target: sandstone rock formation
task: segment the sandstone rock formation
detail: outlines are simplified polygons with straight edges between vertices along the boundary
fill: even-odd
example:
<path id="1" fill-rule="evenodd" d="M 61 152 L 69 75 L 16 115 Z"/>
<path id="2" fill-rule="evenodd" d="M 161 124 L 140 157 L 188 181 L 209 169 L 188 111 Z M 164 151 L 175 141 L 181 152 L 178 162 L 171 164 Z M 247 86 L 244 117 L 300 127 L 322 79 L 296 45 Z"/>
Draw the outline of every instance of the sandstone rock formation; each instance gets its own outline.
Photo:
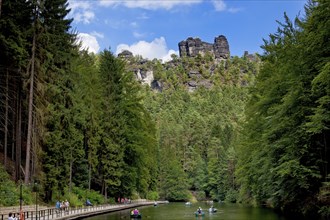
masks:
<path id="1" fill-rule="evenodd" d="M 251 61 L 256 61 L 257 60 L 257 56 L 254 54 L 249 54 L 249 52 L 247 51 L 245 51 L 243 57 L 244 57 Z"/>
<path id="2" fill-rule="evenodd" d="M 195 90 L 200 87 L 204 87 L 208 89 L 210 89 L 211 88 L 213 84 L 212 84 L 211 80 L 207 79 L 204 78 L 201 73 L 197 70 L 190 70 L 188 74 L 188 80 L 186 84 L 187 88 L 189 92 L 193 92 Z"/>
<path id="3" fill-rule="evenodd" d="M 180 57 L 186 56 L 193 57 L 197 56 L 199 54 L 204 55 L 208 52 L 212 54 L 216 59 L 228 59 L 230 55 L 229 46 L 228 42 L 225 36 L 221 35 L 220 36 L 214 38 L 214 44 L 207 43 L 202 41 L 198 38 L 194 38 L 190 37 L 183 41 L 179 42 L 178 47 L 179 45 L 179 51 Z"/>
<path id="4" fill-rule="evenodd" d="M 213 44 L 205 42 L 198 38 L 194 38 L 190 37 L 183 41 L 179 42 L 179 49 L 180 57 L 195 57 L 199 55 L 205 56 L 203 55 L 210 54 L 214 59 L 214 63 L 209 66 L 205 71 L 209 72 L 209 75 L 212 75 L 217 65 L 223 60 L 225 61 L 230 58 L 229 44 L 225 36 L 221 35 L 215 37 Z M 145 59 L 141 59 L 132 61 L 133 55 L 130 51 L 125 50 L 118 54 L 118 58 L 119 57 L 126 59 L 129 64 L 131 61 L 134 67 L 130 69 L 134 72 L 136 80 L 137 80 L 143 84 L 149 85 L 152 90 L 160 92 L 165 89 L 167 85 L 158 80 L 154 79 L 154 71 L 148 64 L 148 62 L 152 62 Z M 189 68 L 185 70 L 188 78 L 185 84 L 188 90 L 192 92 L 200 87 L 204 87 L 210 89 L 213 85 L 212 81 L 208 78 L 203 76 L 202 71 L 198 68 L 193 69 Z M 170 61 L 165 64 L 163 64 L 165 69 L 172 68 L 176 68 L 177 65 L 179 65 L 180 59 L 175 59 Z"/>
<path id="5" fill-rule="evenodd" d="M 132 58 L 133 57 L 133 53 L 127 50 L 123 50 L 122 52 L 118 54 L 118 57 L 124 58 L 129 59 L 127 58 Z"/>
<path id="6" fill-rule="evenodd" d="M 162 83 L 154 79 L 154 74 L 152 69 L 148 69 L 142 68 L 140 67 L 142 66 L 148 62 L 148 60 L 146 59 L 140 59 L 136 64 L 138 65 L 131 68 L 129 69 L 134 72 L 135 78 L 137 80 L 142 84 L 145 84 L 150 86 L 153 90 L 161 92 L 163 88 L 161 87 L 163 87 Z M 119 57 L 126 60 L 129 63 L 131 63 L 131 58 L 134 58 L 133 53 L 127 50 L 125 50 L 118 54 L 118 58 Z"/>
<path id="7" fill-rule="evenodd" d="M 153 81 L 154 81 L 154 77 L 153 72 L 154 71 L 150 70 L 145 71 L 141 69 L 137 69 L 135 72 L 136 79 L 140 81 L 143 84 L 148 84 L 150 87 Z"/>

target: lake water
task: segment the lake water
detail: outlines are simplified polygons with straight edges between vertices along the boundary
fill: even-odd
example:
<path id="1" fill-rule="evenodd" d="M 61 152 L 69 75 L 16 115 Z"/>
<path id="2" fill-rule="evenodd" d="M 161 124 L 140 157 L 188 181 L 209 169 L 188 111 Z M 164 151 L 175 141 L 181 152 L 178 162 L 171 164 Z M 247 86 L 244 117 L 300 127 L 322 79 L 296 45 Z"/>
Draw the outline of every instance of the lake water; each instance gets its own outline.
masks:
<path id="1" fill-rule="evenodd" d="M 140 212 L 142 215 L 142 219 L 146 220 L 188 220 L 195 219 L 212 220 L 289 220 L 285 218 L 278 215 L 270 209 L 263 208 L 259 208 L 247 207 L 235 204 L 226 204 L 214 203 L 213 206 L 217 209 L 217 213 L 209 213 L 208 211 L 209 205 L 205 203 L 194 203 L 190 206 L 186 206 L 184 202 L 180 203 L 161 204 L 155 207 L 153 206 L 145 206 L 139 208 Z M 130 220 L 130 210 L 124 210 L 106 214 L 87 218 L 84 220 Z M 194 213 L 198 207 L 201 207 L 206 214 L 202 217 L 195 217 Z"/>

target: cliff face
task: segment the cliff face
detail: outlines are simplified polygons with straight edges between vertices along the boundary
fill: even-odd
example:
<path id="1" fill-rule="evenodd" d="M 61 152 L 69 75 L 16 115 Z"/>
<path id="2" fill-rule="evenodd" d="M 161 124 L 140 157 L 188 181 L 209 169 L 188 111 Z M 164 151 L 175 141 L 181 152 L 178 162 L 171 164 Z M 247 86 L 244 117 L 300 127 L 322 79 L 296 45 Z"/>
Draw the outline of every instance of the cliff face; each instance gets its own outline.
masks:
<path id="1" fill-rule="evenodd" d="M 230 57 L 229 45 L 225 36 L 222 35 L 215 37 L 213 44 L 201 41 L 201 39 L 190 37 L 178 43 L 179 49 L 180 57 L 195 57 L 199 55 L 203 56 L 207 53 L 214 57 L 213 62 L 206 66 L 200 65 L 195 65 L 186 69 L 184 65 L 180 62 L 184 62 L 184 59 L 180 61 L 180 59 L 170 61 L 165 64 L 162 64 L 164 73 L 165 71 L 172 68 L 175 69 L 179 66 L 182 66 L 188 77 L 184 83 L 189 91 L 193 91 L 200 87 L 210 88 L 214 85 L 211 79 L 210 79 L 221 60 L 227 61 Z M 149 85 L 153 90 L 161 92 L 166 86 L 161 79 L 155 79 L 154 74 L 154 70 L 152 67 L 152 62 L 145 59 L 137 60 L 131 59 L 135 56 L 129 51 L 124 51 L 117 55 L 129 62 L 131 69 L 134 73 L 137 80 L 143 84 Z"/>
<path id="2" fill-rule="evenodd" d="M 214 38 L 214 43 L 212 44 L 205 42 L 202 41 L 198 38 L 194 38 L 190 37 L 185 40 L 178 43 L 179 49 L 180 57 L 186 56 L 193 57 L 197 56 L 199 54 L 204 55 L 208 52 L 212 54 L 216 59 L 228 59 L 230 55 L 229 46 L 228 42 L 225 36 L 221 35 L 219 36 Z"/>

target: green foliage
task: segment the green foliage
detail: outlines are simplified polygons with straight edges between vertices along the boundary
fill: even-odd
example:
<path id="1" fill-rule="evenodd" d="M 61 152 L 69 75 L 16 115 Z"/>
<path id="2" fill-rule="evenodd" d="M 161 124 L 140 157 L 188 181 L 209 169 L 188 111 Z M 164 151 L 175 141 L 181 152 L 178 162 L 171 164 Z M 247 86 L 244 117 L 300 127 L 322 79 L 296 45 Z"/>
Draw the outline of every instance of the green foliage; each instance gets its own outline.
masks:
<path id="1" fill-rule="evenodd" d="M 234 190 L 235 189 L 230 189 L 226 194 L 225 200 L 226 202 L 235 203 L 237 201 L 238 195 L 238 191 Z"/>
<path id="2" fill-rule="evenodd" d="M 82 206 L 84 203 L 84 201 L 79 199 L 79 195 L 76 194 L 71 192 L 70 191 L 68 188 L 65 188 L 64 191 L 64 193 L 62 197 L 63 198 L 62 201 L 68 200 L 70 204 L 71 208 L 72 207 Z"/>
<path id="3" fill-rule="evenodd" d="M 227 85 L 217 82 L 215 76 L 211 76 L 215 86 L 211 89 L 200 88 L 191 94 L 187 89 L 181 86 L 175 86 L 186 82 L 189 69 L 196 66 L 206 73 L 211 73 L 206 67 L 214 65 L 207 60 L 201 57 L 197 57 L 193 63 L 191 58 L 182 58 L 174 62 L 177 69 L 164 70 L 166 76 L 160 79 L 169 87 L 161 93 L 146 92 L 146 97 L 145 106 L 151 113 L 153 118 L 157 123 L 160 156 L 159 157 L 160 164 L 159 183 L 160 196 L 166 198 L 167 184 L 171 185 L 168 180 L 170 171 L 162 167 L 166 166 L 170 166 L 167 157 L 174 158 L 180 162 L 180 166 L 185 174 L 185 181 L 188 185 L 187 189 L 203 191 L 206 196 L 210 196 L 214 199 L 219 199 L 224 200 L 226 193 L 229 189 L 233 189 L 237 190 L 237 184 L 235 181 L 235 165 L 236 161 L 234 148 L 237 135 L 240 128 L 239 121 L 242 116 L 247 95 L 247 89 L 241 86 L 240 80 L 243 79 L 244 73 L 239 73 L 236 78 L 235 86 Z M 247 60 L 237 58 L 232 60 L 227 70 L 223 68 L 224 74 L 228 75 L 230 80 L 234 77 L 230 71 L 240 69 L 248 69 L 249 74 L 254 75 L 257 71 L 256 66 L 250 65 Z M 218 68 L 224 67 L 223 62 Z"/>
<path id="4" fill-rule="evenodd" d="M 132 191 L 131 198 L 133 200 L 141 199 L 141 198 L 138 192 L 134 191 L 133 193 Z"/>
<path id="5" fill-rule="evenodd" d="M 106 201 L 104 201 L 104 197 L 98 192 L 94 190 L 82 189 L 83 188 L 74 187 L 73 189 L 73 193 L 75 193 L 81 202 L 86 202 L 87 198 L 88 199 L 93 203 L 91 204 L 102 204 Z"/>
<path id="6" fill-rule="evenodd" d="M 19 205 L 20 201 L 19 202 L 20 196 L 20 187 L 22 187 L 22 200 L 24 205 L 26 205 L 33 204 L 35 201 L 35 197 L 31 191 L 27 186 L 16 184 L 11 180 L 9 175 L 8 174 L 4 169 L 2 165 L 0 165 L 0 195 L 1 199 L 0 202 L 0 206 L 15 206 Z"/>
<path id="7" fill-rule="evenodd" d="M 161 155 L 162 155 L 160 159 L 162 164 L 166 166 L 161 166 L 160 175 L 160 180 L 159 184 L 160 192 L 160 197 L 172 201 L 183 201 L 189 198 L 188 184 L 186 175 L 182 168 L 177 160 L 173 160 L 174 156 L 173 152 L 169 152 L 168 150 L 164 149 Z"/>
<path id="8" fill-rule="evenodd" d="M 196 197 L 198 201 L 205 200 L 206 198 L 206 196 L 205 191 L 197 191 L 196 193 Z"/>
<path id="9" fill-rule="evenodd" d="M 77 187 L 72 187 L 71 193 L 69 189 L 70 188 L 65 188 L 63 194 L 59 196 L 54 201 L 60 200 L 61 201 L 67 200 L 70 202 L 70 206 L 75 207 L 79 206 L 83 206 L 86 202 L 87 198 L 88 199 L 92 202 L 91 203 L 95 205 L 107 203 L 108 202 L 104 200 L 104 195 L 103 197 L 100 193 L 93 190 L 90 190 Z"/>
<path id="10" fill-rule="evenodd" d="M 159 195 L 158 192 L 154 191 L 150 191 L 150 193 L 149 191 L 146 198 L 149 200 L 158 200 L 159 199 Z"/>
<path id="11" fill-rule="evenodd" d="M 285 14 L 285 23 L 279 23 L 280 27 L 277 33 L 270 36 L 270 40 L 265 42 L 264 48 L 263 65 L 255 87 L 251 92 L 251 98 L 246 111 L 247 118 L 240 147 L 238 151 L 239 160 L 237 174 L 241 187 L 241 196 L 246 199 L 254 200 L 258 203 L 267 203 L 285 212 L 290 212 L 308 215 L 316 214 L 320 207 L 328 203 L 317 198 L 322 182 L 326 180 L 329 164 L 327 151 L 329 131 L 328 126 L 329 122 L 328 111 L 329 81 L 324 78 L 329 75 L 329 56 L 325 48 L 329 48 L 324 39 L 328 38 L 330 33 L 326 27 L 329 17 L 326 8 L 330 6 L 328 1 L 320 1 L 316 3 L 310 2 L 306 8 L 306 18 L 302 20 L 297 19 L 293 24 Z"/>
<path id="12" fill-rule="evenodd" d="M 77 49 L 74 43 L 75 35 L 69 32 L 71 20 L 67 18 L 67 0 L 53 0 L 38 6 L 38 18 L 33 26 L 31 18 L 36 17 L 35 2 L 14 3 L 3 1 L 4 8 L 0 22 L 1 28 L 4 32 L 0 34 L 1 44 L 0 50 L 5 59 L 1 59 L 1 63 L 15 69 L 29 70 L 32 33 L 38 38 L 36 53 L 36 78 L 34 106 L 35 155 L 34 159 L 35 171 L 32 176 L 40 181 L 40 194 L 48 201 L 68 199 L 72 206 L 82 205 L 88 197 L 96 205 L 121 197 L 179 200 L 188 200 L 192 197 L 190 191 L 199 191 L 199 199 L 209 197 L 216 199 L 236 198 L 235 193 L 238 187 L 235 177 L 237 158 L 236 152 L 238 132 L 241 128 L 245 103 L 248 95 L 246 87 L 252 85 L 259 67 L 257 63 L 237 57 L 215 64 L 213 55 L 209 53 L 192 58 L 172 56 L 173 61 L 162 64 L 160 60 L 146 61 L 139 55 L 127 61 L 115 57 L 110 51 L 105 50 L 97 56 Z M 134 78 L 133 70 L 138 68 L 144 70 L 153 70 L 155 78 L 163 84 L 163 92 L 157 93 L 140 85 Z M 309 123 L 327 123 L 326 115 L 326 98 L 320 97 L 319 103 L 325 108 L 314 109 L 318 114 L 310 119 Z M 303 180 L 303 174 L 315 174 L 310 170 L 301 168 L 294 157 L 283 160 L 290 165 L 290 169 L 297 169 L 299 178 Z M 315 95 L 324 95 L 321 88 L 326 87 L 322 80 L 327 76 L 327 67 L 316 81 L 313 86 Z M 199 83 L 208 82 L 212 88 L 199 87 L 193 92 L 188 92 L 187 84 L 191 79 Z M 21 82 L 17 82 L 12 90 L 12 94 L 18 94 L 22 91 L 24 98 L 28 97 L 25 87 L 18 90 Z M 253 176 L 251 182 L 262 183 L 267 177 L 261 172 Z M 261 164 L 263 156 L 271 153 L 265 150 L 255 159 L 249 158 Z M 278 175 L 285 178 L 288 174 L 278 165 Z M 263 190 L 259 193 L 257 185 L 253 189 L 263 198 L 267 198 Z M 26 100 L 22 101 L 24 119 L 26 110 Z M 189 75 L 190 71 L 199 71 L 196 77 Z M 306 122 L 306 128 L 315 126 Z M 13 193 L 11 201 L 18 200 Z M 26 125 L 25 119 L 21 124 Z M 12 188 L 11 192 L 17 192 Z"/>
<path id="13" fill-rule="evenodd" d="M 126 196 L 130 196 L 134 191 L 138 191 L 141 195 L 146 196 L 147 190 L 152 189 L 151 184 L 156 181 L 153 176 L 155 164 L 155 159 L 149 156 L 155 152 L 155 132 L 153 124 L 150 119 L 149 114 L 142 105 L 141 86 L 135 81 L 131 72 L 126 72 L 124 61 L 115 58 L 110 51 L 104 51 L 101 56 L 100 67 L 100 77 L 103 83 L 102 124 L 102 133 L 100 141 L 101 146 L 99 150 L 100 152 L 99 158 L 101 158 L 98 171 L 102 177 L 101 181 L 103 181 L 110 190 L 111 195 L 121 197 Z"/>
<path id="14" fill-rule="evenodd" d="M 7 206 L 11 206 L 15 205 L 19 203 L 19 195 L 18 190 L 14 183 L 13 182 L 9 180 L 9 176 L 4 169 L 2 165 L 0 165 L 0 193 L 1 198 L 0 205 Z"/>

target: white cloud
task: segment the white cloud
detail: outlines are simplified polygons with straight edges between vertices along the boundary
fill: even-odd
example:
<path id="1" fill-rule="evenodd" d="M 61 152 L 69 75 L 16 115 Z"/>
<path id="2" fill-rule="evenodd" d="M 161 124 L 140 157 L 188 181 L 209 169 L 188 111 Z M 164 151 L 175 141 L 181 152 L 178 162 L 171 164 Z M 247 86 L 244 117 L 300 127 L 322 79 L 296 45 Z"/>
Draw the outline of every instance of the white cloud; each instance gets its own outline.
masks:
<path id="1" fill-rule="evenodd" d="M 86 24 L 88 24 L 93 20 L 95 16 L 94 12 L 90 11 L 85 11 L 81 13 L 75 13 L 74 16 L 74 21 L 78 22 L 82 22 Z"/>
<path id="2" fill-rule="evenodd" d="M 146 13 L 142 13 L 141 15 L 136 18 L 138 19 L 145 20 L 149 19 L 149 16 L 146 15 Z"/>
<path id="3" fill-rule="evenodd" d="M 69 8 L 74 11 L 80 9 L 85 9 L 85 10 L 91 7 L 90 3 L 86 1 L 78 1 L 70 0 L 69 3 Z"/>
<path id="4" fill-rule="evenodd" d="M 238 8 L 229 8 L 228 11 L 232 13 L 235 13 L 243 10 L 244 9 Z"/>
<path id="5" fill-rule="evenodd" d="M 228 8 L 225 2 L 223 1 L 225 0 L 212 0 L 212 3 L 215 9 L 215 10 L 220 12 L 223 11 L 227 11 L 233 13 L 235 13 L 242 10 L 238 8 Z"/>
<path id="6" fill-rule="evenodd" d="M 167 61 L 173 60 L 172 59 L 171 55 L 174 54 L 178 56 L 179 56 L 179 51 L 177 51 L 170 49 L 172 50 L 169 50 L 167 54 L 164 56 L 163 56 L 162 60 L 166 62 Z"/>
<path id="7" fill-rule="evenodd" d="M 100 47 L 98 42 L 96 36 L 92 35 L 93 34 L 83 33 L 79 33 L 78 36 L 78 41 L 82 43 L 81 49 L 88 50 L 88 52 L 92 52 L 96 54 L 99 51 Z"/>
<path id="8" fill-rule="evenodd" d="M 93 36 L 103 39 L 104 38 L 104 34 L 103 33 L 99 33 L 99 32 L 94 31 L 90 34 Z"/>
<path id="9" fill-rule="evenodd" d="M 224 1 L 222 0 L 213 0 L 212 2 L 214 6 L 216 11 L 225 11 L 227 7 Z"/>
<path id="10" fill-rule="evenodd" d="M 184 0 L 186 1 L 178 0 L 170 0 L 166 1 L 162 0 L 137 0 L 123 1 L 119 1 L 99 0 L 100 4 L 104 6 L 110 6 L 114 7 L 122 5 L 123 6 L 130 8 L 141 8 L 150 10 L 163 9 L 169 10 L 176 6 L 181 5 L 186 5 L 197 4 L 202 2 L 202 0 Z"/>
<path id="11" fill-rule="evenodd" d="M 123 44 L 118 45 L 116 50 L 116 54 L 118 54 L 124 50 L 128 50 L 134 54 L 135 55 L 140 55 L 144 58 L 150 59 L 151 60 L 155 58 L 157 59 L 161 59 L 165 62 L 171 60 L 171 54 L 175 54 L 178 55 L 179 53 L 178 51 L 170 50 L 167 49 L 167 45 L 164 37 L 159 37 L 161 38 L 155 38 L 152 42 L 140 41 L 136 43 L 131 45 Z"/>
<path id="12" fill-rule="evenodd" d="M 133 34 L 134 37 L 137 38 L 141 38 L 145 36 L 145 34 L 134 31 Z"/>
<path id="13" fill-rule="evenodd" d="M 128 22 L 122 19 L 123 20 L 111 20 L 107 19 L 103 21 L 105 22 L 104 23 L 108 26 L 114 29 L 119 29 L 123 27 L 125 27 L 130 24 L 126 23 Z"/>
<path id="14" fill-rule="evenodd" d="M 73 17 L 75 22 L 79 23 L 80 22 L 86 23 L 87 24 L 91 22 L 95 17 L 95 13 L 91 10 L 93 8 L 91 3 L 87 1 L 78 2 L 78 1 L 71 0 L 70 2 L 69 0 L 69 8 L 71 8 L 71 12 L 70 13 Z"/>
<path id="15" fill-rule="evenodd" d="M 131 22 L 130 25 L 131 27 L 136 28 L 139 26 L 137 22 Z"/>

